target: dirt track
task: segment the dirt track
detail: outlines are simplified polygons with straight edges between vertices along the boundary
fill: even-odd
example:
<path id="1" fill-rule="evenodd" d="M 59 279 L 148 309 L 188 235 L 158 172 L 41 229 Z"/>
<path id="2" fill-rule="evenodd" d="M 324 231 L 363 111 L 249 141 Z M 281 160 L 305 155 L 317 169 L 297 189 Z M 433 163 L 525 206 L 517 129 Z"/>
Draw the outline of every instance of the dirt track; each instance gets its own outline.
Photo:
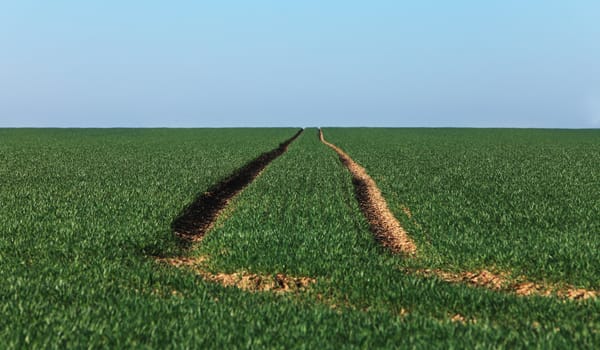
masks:
<path id="1" fill-rule="evenodd" d="M 157 259 L 157 262 L 164 263 L 177 267 L 186 267 L 190 269 L 207 281 L 219 284 L 225 287 L 232 287 L 251 292 L 272 292 L 277 293 L 300 292 L 306 289 L 316 282 L 315 279 L 307 277 L 296 277 L 287 275 L 280 273 L 274 275 L 249 273 L 244 271 L 231 273 L 215 273 L 211 272 L 206 268 L 205 264 L 208 259 L 204 257 L 190 258 L 182 257 L 164 258 Z"/>
<path id="2" fill-rule="evenodd" d="M 287 151 L 288 146 L 304 131 L 300 130 L 292 137 L 273 150 L 262 154 L 198 197 L 172 224 L 173 232 L 186 241 L 192 242 L 199 241 L 212 226 L 220 213 L 227 205 L 228 201 L 240 192 L 259 175 L 269 163 Z M 320 141 L 335 151 L 342 162 L 352 174 L 355 193 L 361 209 L 368 221 L 375 238 L 392 251 L 415 257 L 417 250 L 416 246 L 389 209 L 386 202 L 376 184 L 363 168 L 355 162 L 342 150 L 324 139 L 322 130 L 318 130 Z M 456 273 L 435 269 L 406 269 L 404 272 L 425 277 L 435 277 L 449 283 L 458 283 L 485 288 L 499 292 L 507 292 L 522 296 L 550 296 L 574 300 L 594 298 L 600 296 L 600 291 L 577 288 L 573 286 L 531 282 L 524 275 L 514 279 L 507 273 L 495 273 L 485 270 L 474 272 L 467 271 Z M 317 281 L 313 278 L 287 276 L 283 274 L 272 276 L 241 272 L 229 273 L 211 273 L 204 266 L 205 258 L 175 257 L 171 258 L 158 258 L 157 261 L 178 267 L 189 266 L 204 279 L 228 287 L 234 287 L 249 291 L 296 292 L 304 290 Z M 408 216 L 413 216 L 408 208 L 402 208 Z"/>
<path id="3" fill-rule="evenodd" d="M 500 292 L 506 292 L 513 293 L 519 296 L 535 296 L 556 297 L 574 300 L 583 300 L 598 297 L 599 291 L 575 287 L 571 285 L 544 283 L 538 283 L 530 281 L 524 276 L 515 278 L 506 273 L 494 273 L 487 270 L 481 270 L 476 272 L 466 271 L 458 273 L 445 271 L 438 269 L 420 269 L 418 270 L 406 270 L 407 273 L 415 274 L 426 277 L 437 277 L 437 278 L 450 283 L 461 283 L 476 287 L 481 287 Z"/>
<path id="4" fill-rule="evenodd" d="M 304 131 L 301 128 L 294 136 L 282 143 L 276 148 L 268 152 L 265 152 L 236 171 L 224 180 L 213 186 L 205 192 L 199 195 L 194 202 L 189 205 L 172 223 L 171 227 L 174 234 L 186 241 L 194 242 L 200 240 L 213 225 L 221 211 L 226 207 L 229 200 L 239 193 L 260 174 L 265 167 L 275 159 L 287 151 L 288 146 Z"/>
<path id="5" fill-rule="evenodd" d="M 373 179 L 369 176 L 364 168 L 356 163 L 351 157 L 342 150 L 333 144 L 326 141 L 320 128 L 319 135 L 321 142 L 333 149 L 338 155 L 342 162 L 352 174 L 355 193 L 362 211 L 369 223 L 371 230 L 378 241 L 391 250 L 396 253 L 402 253 L 411 256 L 415 255 L 417 251 L 416 245 L 388 208 L 387 204 L 380 191 Z"/>

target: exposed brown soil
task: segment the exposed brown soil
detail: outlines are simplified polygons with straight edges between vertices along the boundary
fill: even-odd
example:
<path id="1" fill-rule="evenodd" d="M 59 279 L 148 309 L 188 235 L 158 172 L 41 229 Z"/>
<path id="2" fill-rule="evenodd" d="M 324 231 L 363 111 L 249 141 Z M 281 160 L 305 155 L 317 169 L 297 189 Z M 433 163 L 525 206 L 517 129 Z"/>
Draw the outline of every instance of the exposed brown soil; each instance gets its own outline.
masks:
<path id="1" fill-rule="evenodd" d="M 218 216 L 232 198 L 242 191 L 245 187 L 255 179 L 269 163 L 287 151 L 288 146 L 304 131 L 301 129 L 294 136 L 282 143 L 276 148 L 268 152 L 265 152 L 236 171 L 230 176 L 213 186 L 205 192 L 200 194 L 172 223 L 171 227 L 175 235 L 187 241 L 193 242 L 201 239 L 214 224 Z"/>
<path id="2" fill-rule="evenodd" d="M 387 248 L 396 253 L 402 253 L 410 256 L 415 255 L 417 250 L 415 244 L 388 208 L 387 204 L 376 184 L 363 167 L 359 165 L 347 154 L 335 145 L 328 142 L 324 139 L 322 130 L 319 130 L 319 137 L 322 142 L 334 150 L 338 155 L 341 161 L 348 169 L 352 175 L 355 192 L 361 210 L 369 222 L 371 230 L 378 241 Z"/>
<path id="3" fill-rule="evenodd" d="M 483 270 L 476 272 L 470 272 L 468 271 L 459 273 L 449 272 L 437 269 L 422 269 L 416 270 L 406 271 L 428 277 L 434 276 L 447 282 L 456 283 L 463 283 L 478 287 L 482 287 L 497 291 L 511 292 L 521 296 L 556 296 L 562 298 L 574 300 L 583 300 L 596 297 L 600 295 L 599 291 L 583 289 L 568 285 L 544 284 L 527 281 L 525 277 L 513 278 L 507 273 L 494 273 L 487 270 Z"/>
<path id="4" fill-rule="evenodd" d="M 263 275 L 245 272 L 223 273 L 215 273 L 208 271 L 205 265 L 207 257 L 191 258 L 176 257 L 178 258 L 161 258 L 156 260 L 176 267 L 187 267 L 191 269 L 205 280 L 219 284 L 225 287 L 234 287 L 243 290 L 253 292 L 266 292 L 268 291 L 277 293 L 296 292 L 304 290 L 317 280 L 307 277 L 294 277 L 279 273 L 274 275 Z"/>
<path id="5" fill-rule="evenodd" d="M 321 141 L 335 151 L 344 165 L 348 168 L 352 175 L 356 194 L 362 211 L 369 221 L 372 231 L 380 242 L 393 251 L 411 255 L 416 255 L 416 246 L 391 212 L 388 207 L 386 202 L 376 184 L 363 168 L 351 159 L 351 157 L 338 147 L 328 142 L 324 138 L 322 130 L 319 130 L 319 137 Z M 536 283 L 528 281 L 523 277 L 512 279 L 508 273 L 493 273 L 487 270 L 472 272 L 468 271 L 460 273 L 454 273 L 436 269 L 422 269 L 407 271 L 423 276 L 435 276 L 447 282 L 456 283 L 465 283 L 473 286 L 482 287 L 497 291 L 511 292 L 521 296 L 535 295 L 540 296 L 556 296 L 574 300 L 594 298 L 600 295 L 599 291 L 588 290 L 569 286 L 562 286 Z M 404 205 L 402 209 L 408 218 L 412 218 L 412 212 Z M 462 316 L 452 320 L 461 322 L 465 321 Z"/>

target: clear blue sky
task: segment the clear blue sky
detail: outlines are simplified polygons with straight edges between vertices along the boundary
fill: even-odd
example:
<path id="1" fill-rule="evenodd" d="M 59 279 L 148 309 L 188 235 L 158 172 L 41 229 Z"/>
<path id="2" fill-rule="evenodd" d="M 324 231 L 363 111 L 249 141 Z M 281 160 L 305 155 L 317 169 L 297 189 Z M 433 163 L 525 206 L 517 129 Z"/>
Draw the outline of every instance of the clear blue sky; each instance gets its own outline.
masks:
<path id="1" fill-rule="evenodd" d="M 0 126 L 141 126 L 357 126 L 600 127 L 600 0 L 422 1 L 334 1 L 115 1 L 8 0 L 0 2 Z"/>

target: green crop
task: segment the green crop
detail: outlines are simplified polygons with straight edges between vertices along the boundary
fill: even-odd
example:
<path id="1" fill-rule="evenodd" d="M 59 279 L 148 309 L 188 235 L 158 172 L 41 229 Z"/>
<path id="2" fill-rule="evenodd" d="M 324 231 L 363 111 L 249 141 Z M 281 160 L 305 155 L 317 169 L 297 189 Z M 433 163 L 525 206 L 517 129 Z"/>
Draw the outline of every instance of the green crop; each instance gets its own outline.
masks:
<path id="1" fill-rule="evenodd" d="M 523 275 L 540 280 L 571 283 L 584 287 L 600 288 L 600 132 L 595 130 L 496 130 L 428 129 L 326 129 L 329 139 L 344 149 L 369 172 L 378 184 L 394 212 L 419 243 L 425 265 L 459 270 L 466 269 L 491 268 L 512 271 L 514 275 Z M 403 209 L 409 207 L 415 220 L 409 219 Z"/>
<path id="2" fill-rule="evenodd" d="M 350 176 L 333 151 L 318 141 L 316 129 L 306 130 L 281 157 L 272 162 L 239 196 L 232 200 L 212 231 L 191 251 L 181 250 L 169 227 L 172 221 L 195 196 L 261 153 L 273 148 L 296 132 L 292 129 L 220 129 L 212 130 L 0 130 L 0 235 L 0 343 L 2 348 L 124 348 L 376 348 L 419 347 L 423 348 L 470 347 L 592 347 L 600 342 L 600 301 L 566 302 L 555 298 L 523 297 L 413 276 L 404 269 L 415 264 L 447 264 L 451 259 L 436 258 L 429 225 L 414 201 L 399 201 L 385 189 L 384 194 L 402 221 L 399 204 L 408 204 L 424 231 L 409 227 L 424 255 L 417 262 L 390 254 L 374 240 L 356 202 Z M 154 256 L 208 255 L 208 268 L 215 272 L 282 273 L 316 278 L 317 282 L 304 292 L 283 294 L 247 292 L 205 281 L 192 271 L 156 263 Z M 361 146 L 360 130 L 325 130 L 325 136 L 354 155 Z M 381 186 L 384 178 L 356 154 L 356 158 Z M 409 167 L 407 160 L 389 165 L 391 157 L 372 157 L 390 167 Z M 412 160 L 425 163 L 436 153 L 429 151 Z M 581 148 L 597 145 L 593 135 Z M 398 137 L 388 136 L 392 143 L 402 144 Z M 459 313 L 465 323 L 450 320 Z M 474 130 L 473 141 L 483 142 Z M 468 267 L 471 262 L 456 267 Z"/>
<path id="3" fill-rule="evenodd" d="M 185 301 L 164 296 L 179 288 L 192 289 L 200 301 L 208 297 L 206 289 L 196 290 L 195 279 L 178 271 L 160 270 L 151 255 L 178 253 L 178 245 L 170 230 L 170 223 L 194 197 L 248 161 L 293 135 L 296 129 L 216 130 L 56 130 L 0 130 L 0 319 L 0 348 L 41 348 L 49 346 L 116 347 L 120 344 L 177 344 L 176 327 L 161 333 L 160 328 L 186 319 L 164 317 L 186 313 Z"/>
<path id="4" fill-rule="evenodd" d="M 265 274 L 283 273 L 316 278 L 318 283 L 301 297 L 302 303 L 311 307 L 340 309 L 339 322 L 334 326 L 327 325 L 318 318 L 305 320 L 326 327 L 325 333 L 343 335 L 336 339 L 322 338 L 320 344 L 334 347 L 341 344 L 370 347 L 381 346 L 418 345 L 432 347 L 490 345 L 513 347 L 537 344 L 541 346 L 588 345 L 598 340 L 600 328 L 599 302 L 565 303 L 557 299 L 536 297 L 526 298 L 422 278 L 405 272 L 403 268 L 414 264 L 411 260 L 389 254 L 373 238 L 355 200 L 350 176 L 333 151 L 318 142 L 315 130 L 308 129 L 286 154 L 277 160 L 233 202 L 231 215 L 209 234 L 199 247 L 197 254 L 209 256 L 213 271 L 247 271 Z M 354 323 L 356 315 L 380 326 L 379 330 L 365 329 L 363 323 Z M 450 320 L 456 313 L 464 316 L 468 324 L 454 324 Z M 406 330 L 394 334 L 393 328 Z M 404 327 L 411 327 L 410 335 Z M 355 336 L 360 333 L 359 343 Z"/>

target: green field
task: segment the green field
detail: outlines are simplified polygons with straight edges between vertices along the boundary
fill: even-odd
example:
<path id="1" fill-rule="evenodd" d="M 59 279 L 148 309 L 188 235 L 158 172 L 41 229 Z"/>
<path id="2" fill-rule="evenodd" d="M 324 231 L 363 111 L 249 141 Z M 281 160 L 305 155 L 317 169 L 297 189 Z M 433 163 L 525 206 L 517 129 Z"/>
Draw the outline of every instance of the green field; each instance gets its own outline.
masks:
<path id="1" fill-rule="evenodd" d="M 400 129 L 331 129 L 327 134 L 330 140 L 347 151 L 356 161 L 363 165 L 378 184 L 395 214 L 418 242 L 425 265 L 457 270 L 493 267 L 540 280 L 571 283 L 583 287 L 600 287 L 600 131 L 538 130 Z M 402 207 L 410 208 L 414 221 L 403 212 Z"/>
<path id="2" fill-rule="evenodd" d="M 183 250 L 169 228 L 172 221 L 198 195 L 261 153 L 274 148 L 297 132 L 293 129 L 113 130 L 0 130 L 0 259 L 1 297 L 0 342 L 5 348 L 38 347 L 268 348 L 479 347 L 592 347 L 600 342 L 600 300 L 567 301 L 552 297 L 523 297 L 407 274 L 406 267 L 435 267 L 458 271 L 476 268 L 497 268 L 540 279 L 599 289 L 599 204 L 600 132 L 594 131 L 358 129 L 325 129 L 325 137 L 348 152 L 377 182 L 393 211 L 417 243 L 419 254 L 415 259 L 392 255 L 375 241 L 355 199 L 351 176 L 333 151 L 318 141 L 316 129 L 307 129 L 282 156 L 271 163 L 241 194 L 233 199 L 210 233 L 190 250 Z M 249 292 L 205 281 L 193 271 L 156 263 L 155 256 L 208 256 L 207 268 L 216 273 L 285 274 L 315 278 L 317 283 L 297 293 Z M 402 206 L 409 207 L 414 218 L 408 219 Z"/>

